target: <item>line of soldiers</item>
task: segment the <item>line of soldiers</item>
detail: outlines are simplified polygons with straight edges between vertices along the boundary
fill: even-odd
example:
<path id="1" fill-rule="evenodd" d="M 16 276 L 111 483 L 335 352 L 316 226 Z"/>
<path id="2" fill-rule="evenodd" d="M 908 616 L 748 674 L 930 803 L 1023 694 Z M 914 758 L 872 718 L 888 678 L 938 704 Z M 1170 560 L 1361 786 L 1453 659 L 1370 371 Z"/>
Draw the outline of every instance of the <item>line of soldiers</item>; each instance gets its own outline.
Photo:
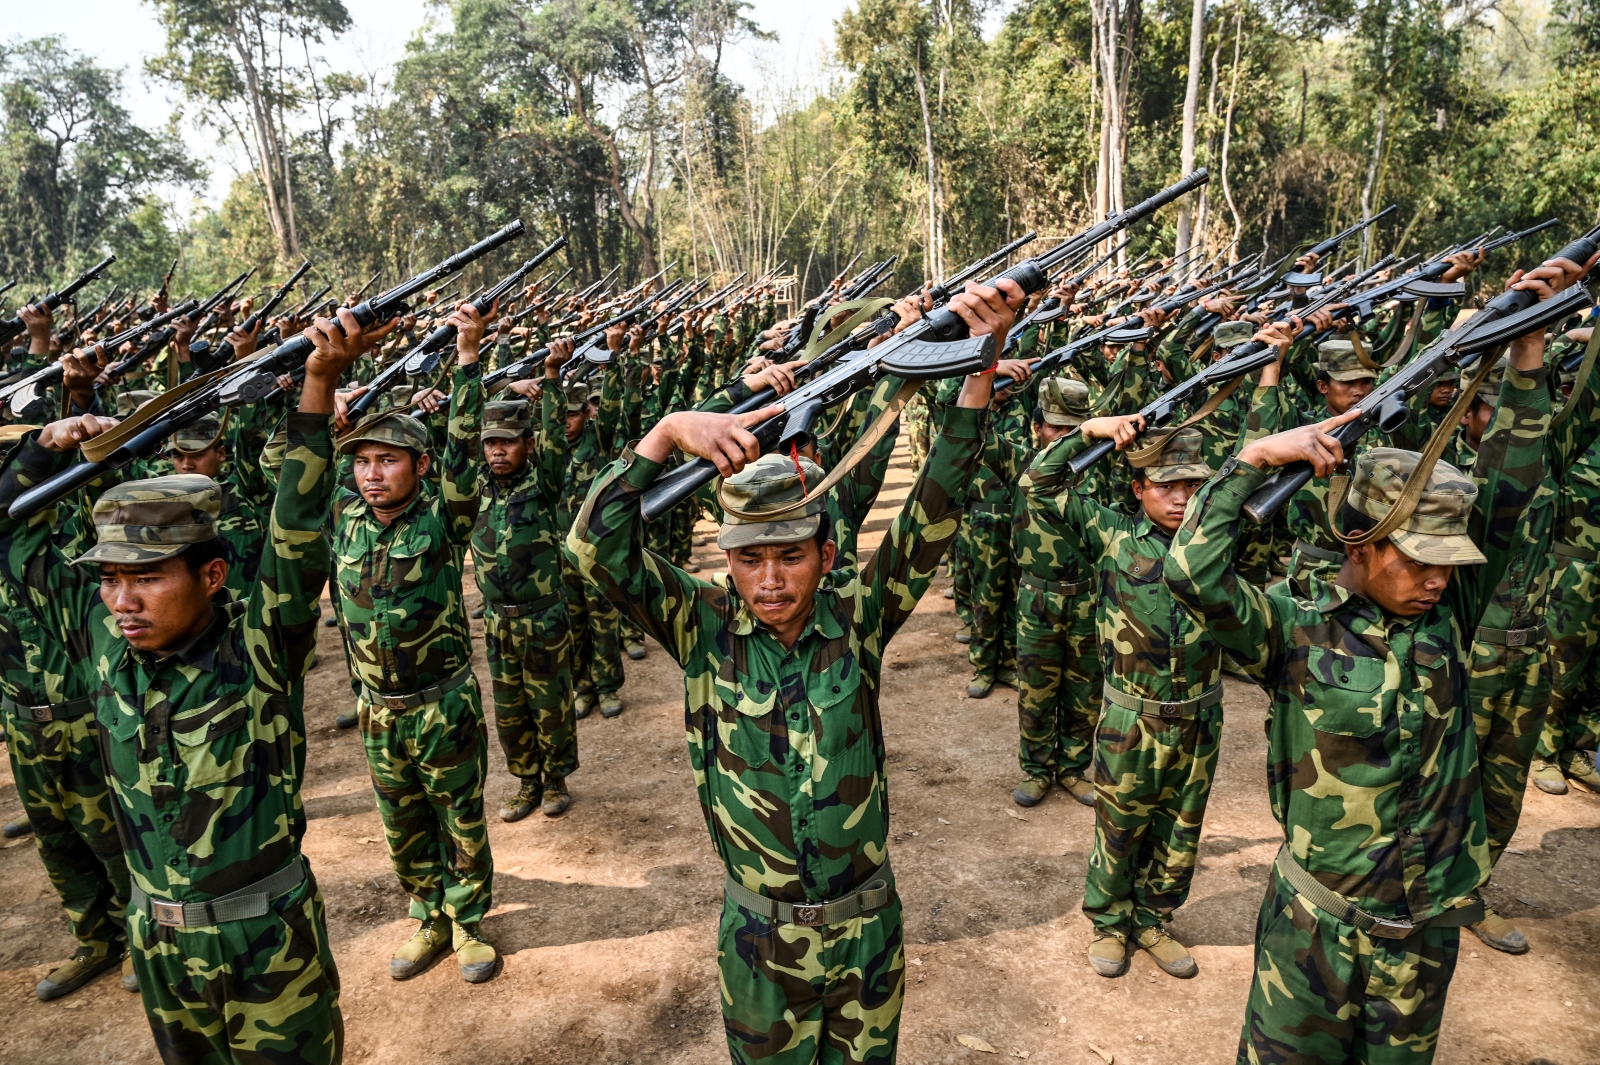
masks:
<path id="1" fill-rule="evenodd" d="M 1324 477 L 1346 458 L 1329 433 L 1376 380 L 1469 309 L 1434 296 L 1385 308 L 1359 331 L 1332 337 L 1329 308 L 1294 316 L 1322 281 L 1308 256 L 1267 301 L 1224 289 L 1183 316 L 1155 306 L 1182 277 L 1070 280 L 1051 294 L 1067 312 L 1009 337 L 1028 300 L 1013 280 L 970 286 L 943 306 L 1006 355 L 987 371 L 915 388 L 891 374 L 838 404 L 824 424 L 765 457 L 752 432 L 806 373 L 793 321 L 774 323 L 771 287 L 758 284 L 704 313 L 615 324 L 580 358 L 566 335 L 604 316 L 598 308 L 525 290 L 531 326 L 467 300 L 435 316 L 456 331 L 454 360 L 429 390 L 387 392 L 363 415 L 356 365 L 392 365 L 432 323 L 408 317 L 363 327 L 351 313 L 271 324 L 280 340 L 304 331 L 316 352 L 276 398 L 197 423 L 154 456 L 24 519 L 0 518 L 0 682 L 18 790 L 80 947 L 37 991 L 55 999 L 121 963 L 166 1061 L 340 1060 L 343 1032 L 321 898 L 303 853 L 304 676 L 312 667 L 324 585 L 342 642 L 389 852 L 418 926 L 389 964 L 405 980 L 452 952 L 467 982 L 492 980 L 501 962 L 481 923 L 492 901 L 493 862 L 483 800 L 489 745 L 462 585 L 468 549 L 481 593 L 498 739 L 520 788 L 501 819 L 566 812 L 580 715 L 621 713 L 622 659 L 649 634 L 684 670 L 690 760 L 712 842 L 727 871 L 718 958 L 732 1059 L 893 1061 L 904 986 L 903 922 L 887 851 L 886 747 L 878 708 L 883 650 L 949 556 L 979 699 L 1000 682 L 1018 687 L 1023 806 L 1059 785 L 1097 812 L 1085 899 L 1095 971 L 1117 977 L 1136 946 L 1174 977 L 1199 971 L 1164 925 L 1187 896 L 1220 739 L 1225 668 L 1271 692 L 1269 788 L 1287 839 L 1264 905 L 1240 1061 L 1345 1060 L 1384 1045 L 1431 1056 L 1462 926 L 1512 953 L 1528 944 L 1480 895 L 1514 828 L 1534 756 L 1592 787 L 1595 729 L 1582 722 L 1588 656 L 1559 617 L 1546 546 L 1586 529 L 1581 503 L 1561 508 L 1600 424 L 1586 370 L 1561 395 L 1540 333 L 1512 343 L 1495 378 L 1418 397 L 1410 427 L 1357 454 L 1348 486 L 1313 481 L 1272 526 L 1241 524 L 1239 507 L 1271 468 L 1304 459 Z M 111 386 L 91 327 L 75 329 L 89 345 L 60 353 L 59 420 L 15 428 L 0 476 L 0 508 L 70 465 L 74 451 L 157 397 Z M 1123 413 L 1252 338 L 1276 347 L 1279 360 L 1140 447 L 1141 418 Z M 855 539 L 883 481 L 903 403 L 918 479 L 879 549 L 862 564 Z M 662 473 L 695 456 L 715 463 L 723 480 L 656 522 L 642 521 L 641 496 Z M 1035 375 L 1042 355 L 1133 306 L 1140 333 Z M 695 513 L 715 515 L 728 576 L 702 581 L 688 562 Z M 487 403 L 483 376 L 513 359 L 544 350 L 541 373 Z M 1556 260 L 1513 280 L 1546 298 L 1589 266 Z M 935 309 L 927 290 L 892 303 L 893 323 L 866 346 L 882 345 Z M 62 342 L 45 310 L 25 309 L 33 364 Z M 1069 464 L 1097 439 L 1115 441 L 1125 458 L 1078 476 Z M 236 358 L 254 355 L 261 321 L 225 334 Z M 818 336 L 860 310 L 823 297 Z M 1417 454 L 1442 425 L 1454 465 Z M 1470 276 L 1482 255 L 1453 255 L 1448 280 Z M 1590 336 L 1575 328 L 1554 345 L 1553 365 Z M 1554 680 L 1543 670 L 1545 625 L 1557 630 Z"/>

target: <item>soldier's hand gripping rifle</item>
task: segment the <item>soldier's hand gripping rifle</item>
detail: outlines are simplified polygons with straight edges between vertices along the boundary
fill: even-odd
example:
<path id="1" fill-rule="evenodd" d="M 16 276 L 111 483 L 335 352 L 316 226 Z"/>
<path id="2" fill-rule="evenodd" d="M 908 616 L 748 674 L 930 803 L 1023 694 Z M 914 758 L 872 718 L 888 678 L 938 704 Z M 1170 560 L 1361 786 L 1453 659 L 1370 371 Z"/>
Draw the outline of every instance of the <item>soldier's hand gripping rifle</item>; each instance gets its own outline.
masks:
<path id="1" fill-rule="evenodd" d="M 1371 288 L 1354 293 L 1348 300 L 1357 311 L 1362 322 L 1371 317 L 1379 307 L 1392 298 L 1429 298 L 1456 299 L 1466 295 L 1466 286 L 1460 281 L 1444 282 L 1440 280 L 1451 268 L 1448 257 L 1475 246 L 1487 253 L 1515 243 L 1529 236 L 1543 231 L 1557 224 L 1557 219 L 1550 219 L 1524 230 L 1504 235 L 1490 241 L 1454 246 L 1400 275 Z"/>
<path id="2" fill-rule="evenodd" d="M 1359 412 L 1352 421 L 1328 431 L 1342 444 L 1347 461 L 1353 456 L 1355 446 L 1370 427 L 1391 434 L 1411 417 L 1409 399 L 1432 388 L 1437 377 L 1450 366 L 1465 370 L 1485 354 L 1537 329 L 1543 329 L 1595 303 L 1587 287 L 1600 273 L 1596 267 L 1574 284 L 1541 302 L 1533 292 L 1518 290 L 1503 291 L 1469 319 L 1450 330 L 1362 399 L 1353 409 Z M 1314 476 L 1311 464 L 1297 461 L 1278 469 L 1246 502 L 1243 511 L 1253 520 L 1263 525 Z M 1596 227 L 1558 251 L 1554 256 L 1584 267 L 1600 248 L 1600 227 Z"/>
<path id="3" fill-rule="evenodd" d="M 699 292 L 705 283 L 701 281 L 680 290 L 684 283 L 680 278 L 660 293 L 646 296 L 643 301 L 618 318 L 611 319 L 606 330 L 620 324 L 640 325 L 651 324 L 672 313 Z M 573 356 L 567 361 L 563 380 L 568 384 L 585 379 L 597 369 L 610 364 L 614 356 L 602 329 L 601 334 L 594 334 L 585 345 L 575 342 Z M 659 310 L 652 310 L 652 306 L 665 300 L 665 305 Z"/>
<path id="4" fill-rule="evenodd" d="M 270 318 L 292 289 L 310 269 L 312 264 L 310 260 L 306 260 L 273 294 L 260 308 L 255 310 L 235 329 L 242 334 L 249 334 Z M 204 374 L 233 361 L 235 356 L 233 345 L 225 339 L 213 348 L 207 341 L 201 340 L 190 346 L 190 359 L 195 368 L 194 374 Z"/>
<path id="5" fill-rule="evenodd" d="M 75 279 L 61 290 L 50 293 L 40 300 L 34 302 L 31 306 L 52 311 L 71 298 L 86 285 L 97 278 L 116 261 L 116 255 L 110 255 Z M 26 331 L 26 326 L 19 316 L 0 322 L 0 347 L 7 344 Z"/>
<path id="6" fill-rule="evenodd" d="M 267 353 L 186 382 L 166 392 L 108 432 L 85 442 L 83 460 L 17 497 L 9 512 L 21 520 L 84 486 L 112 468 L 119 468 L 159 447 L 172 433 L 187 427 L 222 406 L 253 403 L 278 388 L 278 377 L 302 367 L 315 346 L 303 332 Z M 390 289 L 349 309 L 362 329 L 389 321 L 405 313 L 407 301 L 524 233 L 520 218 L 488 237 Z"/>
<path id="7" fill-rule="evenodd" d="M 682 332 L 685 327 L 689 316 L 717 306 L 737 287 L 746 275 L 748 271 L 743 271 L 733 281 L 710 297 L 685 310 L 679 320 L 672 323 L 666 332 L 670 336 L 675 336 Z"/>
<path id="8" fill-rule="evenodd" d="M 780 414 L 750 429 L 766 454 L 780 447 L 784 441 L 810 431 L 826 409 L 863 390 L 874 387 L 885 375 L 892 374 L 913 382 L 968 374 L 989 368 L 994 362 L 996 350 L 993 336 L 970 337 L 966 321 L 946 306 L 932 311 L 877 348 L 864 349 L 841 358 L 782 398 Z M 1208 172 L 1201 168 L 1141 203 L 1098 224 L 1043 253 L 1012 266 L 986 284 L 1010 279 L 1026 294 L 1045 288 L 1051 270 L 1208 181 Z M 655 519 L 717 476 L 716 465 L 698 457 L 660 475 L 643 494 L 640 507 L 645 520 Z"/>
<path id="9" fill-rule="evenodd" d="M 1000 355 L 1001 359 L 1008 358 L 1018 347 L 1025 331 L 1030 327 L 1056 320 L 1067 308 L 1058 295 L 1051 294 L 1034 309 L 1017 322 L 1008 333 L 1006 344 Z M 1127 248 L 1134 238 L 1130 236 L 1065 283 L 1075 289 L 1119 252 Z M 1064 265 L 1049 278 L 1054 284 L 1068 267 Z M 999 391 L 1003 387 L 997 383 L 994 390 Z"/>
<path id="10" fill-rule="evenodd" d="M 544 346 L 484 376 L 482 386 L 486 394 L 502 382 L 508 383 L 528 377 L 538 368 L 542 368 L 545 357 L 549 355 L 549 346 Z M 611 318 L 591 326 L 571 338 L 575 353 L 595 337 L 614 325 L 629 321 L 651 304 L 657 297 L 647 296 L 643 300 Z"/>
<path id="11" fill-rule="evenodd" d="M 370 382 L 367 391 L 350 402 L 348 416 L 353 420 L 367 413 L 380 397 L 403 377 L 410 378 L 432 373 L 436 370 L 444 354 L 455 342 L 458 332 L 456 325 L 444 323 L 403 354 L 398 356 Z M 496 302 L 515 290 L 526 276 L 567 244 L 566 237 L 558 237 L 555 241 L 524 262 L 509 275 L 478 297 L 472 304 L 480 315 L 488 314 Z"/>

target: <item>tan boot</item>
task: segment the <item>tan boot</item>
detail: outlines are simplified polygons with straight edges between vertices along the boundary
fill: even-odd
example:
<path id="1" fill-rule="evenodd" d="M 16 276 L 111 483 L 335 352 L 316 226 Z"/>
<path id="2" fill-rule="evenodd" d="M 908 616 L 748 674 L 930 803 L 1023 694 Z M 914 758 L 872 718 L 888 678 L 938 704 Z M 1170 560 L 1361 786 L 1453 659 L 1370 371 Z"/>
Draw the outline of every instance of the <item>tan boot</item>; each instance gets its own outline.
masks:
<path id="1" fill-rule="evenodd" d="M 591 690 L 580 690 L 575 693 L 574 700 L 574 718 L 581 721 L 591 713 L 595 705 L 595 693 Z"/>
<path id="2" fill-rule="evenodd" d="M 1198 974 L 1198 967 L 1188 949 L 1172 937 L 1162 927 L 1147 927 L 1139 930 L 1136 939 L 1138 947 L 1145 950 L 1158 967 L 1169 975 L 1182 979 L 1191 978 Z"/>
<path id="3" fill-rule="evenodd" d="M 1486 903 L 1484 920 L 1469 926 L 1472 932 L 1487 945 L 1496 950 L 1513 955 L 1525 954 L 1531 949 L 1525 934 Z"/>
<path id="4" fill-rule="evenodd" d="M 1018 805 L 1026 808 L 1038 805 L 1049 791 L 1050 783 L 1049 777 L 1028 777 L 1014 789 L 1013 798 Z"/>
<path id="5" fill-rule="evenodd" d="M 983 699 L 988 697 L 992 691 L 995 682 L 993 677 L 977 673 L 970 682 L 967 688 L 968 697 L 974 699 Z"/>
<path id="6" fill-rule="evenodd" d="M 451 920 L 441 915 L 424 921 L 413 935 L 396 953 L 389 963 L 389 974 L 393 980 L 406 980 L 414 977 L 425 971 L 446 952 L 451 948 Z"/>
<path id="7" fill-rule="evenodd" d="M 1590 752 L 1579 751 L 1573 753 L 1562 768 L 1568 781 L 1575 781 L 1590 792 L 1600 794 L 1600 773 L 1597 769 L 1594 757 Z"/>
<path id="8" fill-rule="evenodd" d="M 490 980 L 500 971 L 501 961 L 496 949 L 480 937 L 477 923 L 463 924 L 454 924 L 453 943 L 459 968 L 463 979 L 470 983 L 481 983 Z"/>
<path id="9" fill-rule="evenodd" d="M 642 660 L 646 658 L 647 654 L 647 649 L 641 641 L 637 640 L 626 640 L 624 643 L 624 649 L 628 658 L 632 660 Z"/>
<path id="10" fill-rule="evenodd" d="M 1553 795 L 1565 795 L 1569 790 L 1565 775 L 1557 765 L 1539 759 L 1531 763 L 1530 777 L 1535 785 L 1543 792 Z"/>
<path id="11" fill-rule="evenodd" d="M 1127 949 L 1127 938 L 1124 933 L 1114 930 L 1097 929 L 1088 952 L 1091 965 L 1099 975 L 1110 978 L 1119 977 L 1128 970 Z"/>
<path id="12" fill-rule="evenodd" d="M 617 717 L 624 711 L 624 705 L 619 695 L 614 692 L 600 696 L 598 705 L 600 713 L 603 718 L 610 719 Z"/>
<path id="13" fill-rule="evenodd" d="M 959 627 L 954 639 L 958 644 L 969 645 L 971 642 L 971 631 L 970 626 L 964 624 Z"/>
<path id="14" fill-rule="evenodd" d="M 126 991 L 136 994 L 140 991 L 139 980 L 134 969 L 130 950 L 130 952 L 124 954 L 121 969 L 121 979 L 122 985 Z"/>
<path id="15" fill-rule="evenodd" d="M 1062 776 L 1059 781 L 1061 787 L 1068 792 L 1079 803 L 1092 808 L 1095 803 L 1095 790 L 1094 785 L 1083 777 L 1075 776 Z"/>
<path id="16" fill-rule="evenodd" d="M 543 786 L 537 777 L 523 778 L 519 791 L 499 812 L 500 819 L 504 822 L 515 822 L 524 819 L 540 806 L 543 796 Z"/>
<path id="17" fill-rule="evenodd" d="M 121 954 L 113 949 L 104 953 L 96 953 L 90 946 L 80 947 L 69 960 L 49 974 L 36 985 L 36 996 L 41 1001 L 50 1001 L 69 995 L 110 969 L 117 966 L 121 959 Z"/>
<path id="18" fill-rule="evenodd" d="M 542 812 L 546 818 L 555 818 L 562 816 L 569 808 L 572 800 L 563 777 L 552 776 L 545 786 L 542 807 Z"/>

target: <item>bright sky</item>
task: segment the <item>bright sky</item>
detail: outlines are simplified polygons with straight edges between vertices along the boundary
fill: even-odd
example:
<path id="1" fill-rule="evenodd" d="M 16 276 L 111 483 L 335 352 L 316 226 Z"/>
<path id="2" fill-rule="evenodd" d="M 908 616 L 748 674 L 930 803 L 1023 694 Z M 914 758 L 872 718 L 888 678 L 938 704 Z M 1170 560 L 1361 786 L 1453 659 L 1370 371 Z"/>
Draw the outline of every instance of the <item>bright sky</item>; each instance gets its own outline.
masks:
<path id="1" fill-rule="evenodd" d="M 164 126 L 178 100 L 164 86 L 147 82 L 141 70 L 144 58 L 161 50 L 163 38 L 150 6 L 135 0 L 71 0 L 28 10 L 25 30 L 19 29 L 22 0 L 3 0 L 0 11 L 8 11 L 6 37 L 61 34 L 70 46 L 97 57 L 102 63 L 125 68 L 126 102 L 137 121 L 148 126 Z M 725 70 L 750 90 L 820 85 L 824 79 L 823 58 L 835 18 L 848 6 L 848 0 L 813 0 L 799 5 L 791 0 L 753 0 L 749 15 L 759 26 L 778 33 L 778 40 L 740 45 L 725 53 Z M 424 0 L 344 0 L 355 27 L 328 52 L 335 68 L 360 73 L 380 73 L 380 81 L 404 51 L 405 42 L 425 23 L 443 16 L 439 7 Z M 182 130 L 192 153 L 206 160 L 212 177 L 202 199 L 219 203 L 240 163 L 236 151 L 217 144 L 213 133 L 195 130 L 187 121 Z"/>

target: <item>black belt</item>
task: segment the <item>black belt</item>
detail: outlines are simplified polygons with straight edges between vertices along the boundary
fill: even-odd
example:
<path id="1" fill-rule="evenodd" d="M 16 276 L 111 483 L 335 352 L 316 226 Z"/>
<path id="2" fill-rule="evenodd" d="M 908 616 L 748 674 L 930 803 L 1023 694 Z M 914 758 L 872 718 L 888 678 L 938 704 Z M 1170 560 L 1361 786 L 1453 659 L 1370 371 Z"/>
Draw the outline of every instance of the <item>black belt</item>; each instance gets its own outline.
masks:
<path id="1" fill-rule="evenodd" d="M 0 706 L 4 711 L 21 719 L 41 723 L 76 719 L 94 711 L 96 703 L 95 697 L 85 697 L 64 702 L 33 705 L 22 704 L 8 696 L 0 694 Z"/>
<path id="2" fill-rule="evenodd" d="M 555 592 L 532 602 L 521 604 L 499 604 L 485 601 L 485 607 L 498 617 L 508 619 L 523 617 L 539 613 L 561 602 L 563 593 Z"/>
<path id="3" fill-rule="evenodd" d="M 272 900 L 294 889 L 307 878 L 304 859 L 298 856 L 291 864 L 261 880 L 207 902 L 183 903 L 150 897 L 135 883 L 130 889 L 130 908 L 142 912 L 161 925 L 176 928 L 192 928 L 207 927 L 264 915 L 268 912 Z"/>
<path id="4" fill-rule="evenodd" d="M 1548 624 L 1542 620 L 1537 625 L 1515 629 L 1497 629 L 1484 626 L 1479 626 L 1475 633 L 1475 639 L 1480 642 L 1510 647 L 1534 646 L 1545 643 L 1548 638 Z"/>
<path id="5" fill-rule="evenodd" d="M 1065 596 L 1071 596 L 1076 595 L 1090 588 L 1093 582 L 1088 579 L 1072 582 L 1053 581 L 1025 572 L 1019 575 L 1019 583 L 1039 590 Z"/>
<path id="6" fill-rule="evenodd" d="M 363 684 L 362 688 L 367 698 L 371 701 L 393 710 L 403 710 L 412 708 L 441 699 L 444 695 L 464 685 L 473 675 L 472 668 L 469 663 L 456 674 L 442 682 L 413 692 L 403 693 L 384 693 L 378 692 Z"/>

